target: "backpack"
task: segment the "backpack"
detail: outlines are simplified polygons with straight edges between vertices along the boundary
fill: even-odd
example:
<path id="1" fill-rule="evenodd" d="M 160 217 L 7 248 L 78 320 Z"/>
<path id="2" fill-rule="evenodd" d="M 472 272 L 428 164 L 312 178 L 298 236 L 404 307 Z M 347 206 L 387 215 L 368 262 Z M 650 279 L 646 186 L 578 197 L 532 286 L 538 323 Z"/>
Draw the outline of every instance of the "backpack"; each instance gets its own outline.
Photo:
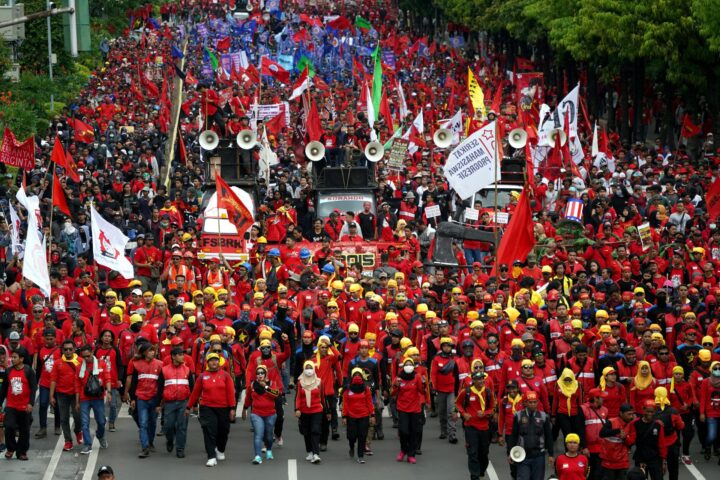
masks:
<path id="1" fill-rule="evenodd" d="M 99 373 L 98 362 L 96 358 L 93 358 L 93 369 L 89 376 L 87 381 L 84 387 L 83 392 L 87 397 L 97 397 L 101 396 L 103 391 L 103 387 L 101 382 L 99 378 Z M 84 376 L 86 369 L 86 365 L 84 361 L 80 370 L 79 376 L 82 378 Z"/>

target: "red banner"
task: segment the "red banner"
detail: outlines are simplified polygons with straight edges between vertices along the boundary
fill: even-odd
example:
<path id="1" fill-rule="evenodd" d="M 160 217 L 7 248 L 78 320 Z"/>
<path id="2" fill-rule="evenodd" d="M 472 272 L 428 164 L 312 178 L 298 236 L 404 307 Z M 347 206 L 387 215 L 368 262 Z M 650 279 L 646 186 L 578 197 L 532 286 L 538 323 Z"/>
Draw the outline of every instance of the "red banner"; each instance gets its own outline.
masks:
<path id="1" fill-rule="evenodd" d="M 711 221 L 715 221 L 720 214 L 720 179 L 716 179 L 710 186 L 707 192 L 706 198 L 707 212 L 709 214 Z"/>
<path id="2" fill-rule="evenodd" d="M 10 129 L 6 127 L 4 132 L 2 144 L 0 148 L 0 162 L 12 166 L 27 170 L 31 170 L 35 164 L 35 147 L 34 138 L 31 136 L 23 142 L 19 143 Z"/>

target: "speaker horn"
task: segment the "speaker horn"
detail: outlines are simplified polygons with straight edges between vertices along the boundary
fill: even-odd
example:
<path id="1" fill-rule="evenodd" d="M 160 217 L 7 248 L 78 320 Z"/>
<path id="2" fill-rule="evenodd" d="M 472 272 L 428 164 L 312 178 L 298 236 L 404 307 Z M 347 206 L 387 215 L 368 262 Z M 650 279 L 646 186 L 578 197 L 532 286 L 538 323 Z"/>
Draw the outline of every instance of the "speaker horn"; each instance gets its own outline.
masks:
<path id="1" fill-rule="evenodd" d="M 548 136 L 551 146 L 554 146 L 557 138 L 559 137 L 560 146 L 564 146 L 567 141 L 567 136 L 562 129 L 552 129 Z"/>
<path id="2" fill-rule="evenodd" d="M 325 148 L 323 144 L 317 141 L 312 141 L 306 145 L 305 150 L 305 155 L 309 160 L 314 161 L 318 161 L 322 159 L 325 155 Z"/>
<path id="3" fill-rule="evenodd" d="M 378 162 L 383 158 L 384 154 L 384 148 L 382 144 L 376 141 L 374 141 L 367 144 L 364 150 L 365 157 L 371 162 Z"/>
<path id="4" fill-rule="evenodd" d="M 453 132 L 448 129 L 442 128 L 436 131 L 433 136 L 433 142 L 437 148 L 448 148 L 452 143 Z"/>
<path id="5" fill-rule="evenodd" d="M 527 134 L 525 130 L 521 128 L 516 128 L 509 132 L 508 139 L 509 144 L 515 149 L 520 149 L 526 146 L 527 140 Z"/>
<path id="6" fill-rule="evenodd" d="M 510 457 L 514 463 L 521 463 L 526 457 L 526 453 L 524 448 L 520 446 L 515 446 L 510 450 L 509 455 Z"/>
<path id="7" fill-rule="evenodd" d="M 257 138 L 256 133 L 248 129 L 240 131 L 236 137 L 236 142 L 238 146 L 244 150 L 248 150 L 253 149 L 257 142 Z"/>
<path id="8" fill-rule="evenodd" d="M 214 131 L 210 130 L 204 130 L 200 135 L 199 143 L 204 150 L 211 151 L 215 149 L 219 144 L 219 137 Z"/>

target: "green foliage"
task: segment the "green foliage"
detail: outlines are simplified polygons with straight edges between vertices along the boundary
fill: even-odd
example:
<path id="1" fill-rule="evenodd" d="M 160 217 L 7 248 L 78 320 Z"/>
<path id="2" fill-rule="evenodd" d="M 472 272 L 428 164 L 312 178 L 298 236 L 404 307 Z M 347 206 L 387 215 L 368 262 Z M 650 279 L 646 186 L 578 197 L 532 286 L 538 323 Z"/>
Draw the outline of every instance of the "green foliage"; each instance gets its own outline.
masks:
<path id="1" fill-rule="evenodd" d="M 47 19 L 38 19 L 25 23 L 26 39 L 20 44 L 19 55 L 19 60 L 22 70 L 47 75 L 48 69 L 47 24 Z M 59 75 L 71 73 L 73 69 L 73 59 L 64 49 L 63 21 L 61 16 L 51 17 L 51 24 L 53 53 L 57 54 L 57 63 L 53 66 L 54 74 Z M 26 14 L 46 10 L 46 0 L 24 0 Z"/>
<path id="2" fill-rule="evenodd" d="M 715 52 L 720 52 L 720 10 L 717 4 L 714 0 L 692 0 L 692 11 L 693 17 L 696 22 L 700 33 L 706 40 L 711 50 Z"/>

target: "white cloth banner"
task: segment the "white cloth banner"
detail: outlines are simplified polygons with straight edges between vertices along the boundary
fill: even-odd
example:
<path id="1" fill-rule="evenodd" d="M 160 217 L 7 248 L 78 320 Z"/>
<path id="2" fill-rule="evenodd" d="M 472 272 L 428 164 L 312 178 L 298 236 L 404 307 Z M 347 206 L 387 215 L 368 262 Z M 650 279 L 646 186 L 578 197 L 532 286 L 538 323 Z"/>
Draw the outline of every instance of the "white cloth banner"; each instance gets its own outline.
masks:
<path id="1" fill-rule="evenodd" d="M 9 203 L 9 207 L 11 223 L 11 248 L 13 255 L 20 256 L 20 254 L 23 250 L 23 246 L 20 239 L 20 228 L 21 222 L 17 213 L 11 202 Z"/>
<path id="2" fill-rule="evenodd" d="M 125 278 L 130 279 L 134 279 L 134 272 L 132 264 L 124 254 L 126 244 L 129 240 L 118 228 L 108 222 L 93 208 L 91 208 L 91 222 L 92 236 L 94 260 L 99 264 L 119 273 Z"/>
<path id="3" fill-rule="evenodd" d="M 22 274 L 24 278 L 28 279 L 35 283 L 47 298 L 51 298 L 51 289 L 46 251 L 46 244 L 45 239 L 41 240 L 39 232 L 34 226 L 34 222 L 29 221 L 26 240 Z"/>
<path id="4" fill-rule="evenodd" d="M 550 132 L 555 129 L 563 129 L 565 113 L 568 113 L 570 137 L 573 138 L 577 137 L 577 127 L 579 107 L 579 83 L 558 105 L 554 112 L 548 116 L 543 113 L 549 110 L 544 104 L 545 109 L 541 107 L 540 116 L 541 125 L 538 132 L 538 145 L 553 146 L 552 142 L 548 137 Z"/>
<path id="5" fill-rule="evenodd" d="M 501 174 L 499 166 L 495 159 L 496 146 L 495 121 L 478 130 L 465 140 L 451 152 L 445 166 L 444 173 L 450 185 L 463 200 L 471 197 L 479 190 L 501 179 Z"/>
<path id="6" fill-rule="evenodd" d="M 262 105 L 252 104 L 250 109 L 248 112 L 250 115 L 250 124 L 255 123 L 259 120 L 272 119 L 281 113 L 285 113 L 285 122 L 286 126 L 290 126 L 290 111 L 288 102 L 282 102 L 277 104 Z"/>

